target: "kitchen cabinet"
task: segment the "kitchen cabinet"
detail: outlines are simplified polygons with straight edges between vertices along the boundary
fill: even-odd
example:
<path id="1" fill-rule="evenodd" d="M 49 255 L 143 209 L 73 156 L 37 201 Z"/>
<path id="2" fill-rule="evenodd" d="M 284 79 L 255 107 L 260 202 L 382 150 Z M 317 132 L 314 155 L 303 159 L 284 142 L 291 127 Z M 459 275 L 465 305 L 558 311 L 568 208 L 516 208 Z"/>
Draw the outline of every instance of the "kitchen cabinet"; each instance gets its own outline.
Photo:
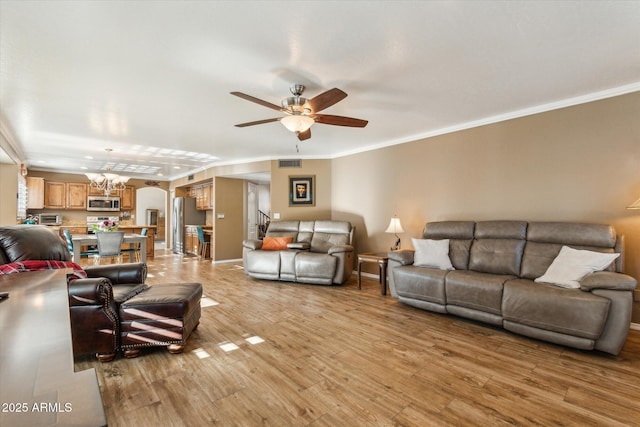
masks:
<path id="1" fill-rule="evenodd" d="M 104 196 L 104 190 L 101 190 L 94 186 L 88 185 L 88 195 L 91 196 Z"/>
<path id="2" fill-rule="evenodd" d="M 213 199 L 212 190 L 214 185 L 210 184 L 201 184 L 194 187 L 195 188 L 196 208 L 198 210 L 207 210 L 212 209 Z"/>
<path id="3" fill-rule="evenodd" d="M 133 186 L 127 185 L 125 189 L 117 192 L 117 194 L 120 198 L 120 209 L 123 211 L 131 211 L 135 210 L 136 200 L 136 188 Z"/>
<path id="4" fill-rule="evenodd" d="M 200 256 L 200 244 L 198 235 L 197 230 L 197 226 L 185 226 L 185 253 L 196 256 Z M 210 251 L 211 245 L 208 245 L 206 255 L 205 253 L 205 258 L 210 258 Z M 203 229 L 212 229 L 212 227 L 203 227 Z M 205 233 L 205 240 L 207 236 Z"/>
<path id="5" fill-rule="evenodd" d="M 51 209 L 87 210 L 87 184 L 76 182 L 70 182 L 44 181 L 44 208 Z"/>
<path id="6" fill-rule="evenodd" d="M 45 183 L 44 178 L 34 177 L 26 177 L 27 193 L 27 209 L 43 209 L 45 205 L 44 195 L 45 191 Z"/>

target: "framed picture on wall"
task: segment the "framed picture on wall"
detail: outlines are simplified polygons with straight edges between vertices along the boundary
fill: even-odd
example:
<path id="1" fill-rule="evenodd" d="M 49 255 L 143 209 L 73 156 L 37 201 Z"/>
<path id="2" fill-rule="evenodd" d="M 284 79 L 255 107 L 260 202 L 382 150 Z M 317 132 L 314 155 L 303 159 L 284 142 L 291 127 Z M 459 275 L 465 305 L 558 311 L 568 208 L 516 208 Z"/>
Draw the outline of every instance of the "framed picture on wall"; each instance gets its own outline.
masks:
<path id="1" fill-rule="evenodd" d="M 309 176 L 289 176 L 289 185 L 290 199 L 289 206 L 315 206 L 315 175 L 311 175 Z"/>

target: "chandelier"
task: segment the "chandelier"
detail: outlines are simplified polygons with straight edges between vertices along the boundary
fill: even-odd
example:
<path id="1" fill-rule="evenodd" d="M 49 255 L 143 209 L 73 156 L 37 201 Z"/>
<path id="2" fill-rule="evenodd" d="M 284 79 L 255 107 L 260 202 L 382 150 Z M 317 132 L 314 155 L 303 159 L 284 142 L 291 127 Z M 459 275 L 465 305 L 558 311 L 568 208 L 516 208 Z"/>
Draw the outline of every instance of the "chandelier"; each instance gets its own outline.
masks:
<path id="1" fill-rule="evenodd" d="M 105 149 L 108 155 L 107 168 L 107 172 L 103 174 L 93 173 L 87 173 L 85 174 L 90 181 L 90 186 L 104 192 L 104 196 L 108 197 L 112 191 L 124 190 L 130 177 L 126 176 L 121 176 L 111 172 L 111 168 L 109 159 L 112 148 Z"/>

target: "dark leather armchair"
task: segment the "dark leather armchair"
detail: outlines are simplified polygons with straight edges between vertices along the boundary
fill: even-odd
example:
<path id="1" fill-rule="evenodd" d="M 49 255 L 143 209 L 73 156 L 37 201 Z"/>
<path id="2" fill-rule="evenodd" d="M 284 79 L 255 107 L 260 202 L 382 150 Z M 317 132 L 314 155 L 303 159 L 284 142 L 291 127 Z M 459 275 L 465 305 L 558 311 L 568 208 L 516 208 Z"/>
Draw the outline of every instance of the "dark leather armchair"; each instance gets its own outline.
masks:
<path id="1" fill-rule="evenodd" d="M 138 294 L 148 287 L 144 284 L 148 272 L 145 263 L 85 267 L 87 278 L 69 277 L 69 302 L 74 355 L 95 354 L 99 360 L 105 362 L 113 359 L 119 347 L 119 324 L 118 311 L 120 303 Z M 45 226 L 29 225 L 0 227 L 0 264 L 5 264 L 35 260 L 71 261 L 71 256 L 66 246 L 59 236 Z"/>

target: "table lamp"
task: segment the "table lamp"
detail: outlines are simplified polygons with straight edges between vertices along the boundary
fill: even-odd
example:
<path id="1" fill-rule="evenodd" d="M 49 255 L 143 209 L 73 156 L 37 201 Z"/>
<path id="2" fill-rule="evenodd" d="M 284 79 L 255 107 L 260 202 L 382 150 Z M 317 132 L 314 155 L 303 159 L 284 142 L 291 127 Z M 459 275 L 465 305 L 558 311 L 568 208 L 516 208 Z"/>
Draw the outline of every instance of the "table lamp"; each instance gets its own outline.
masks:
<path id="1" fill-rule="evenodd" d="M 400 250 L 401 246 L 401 240 L 397 233 L 403 233 L 404 231 L 398 217 L 394 215 L 394 217 L 392 217 L 389 225 L 385 232 L 388 233 L 393 233 L 397 239 L 394 246 L 390 250 L 394 251 Z"/>

